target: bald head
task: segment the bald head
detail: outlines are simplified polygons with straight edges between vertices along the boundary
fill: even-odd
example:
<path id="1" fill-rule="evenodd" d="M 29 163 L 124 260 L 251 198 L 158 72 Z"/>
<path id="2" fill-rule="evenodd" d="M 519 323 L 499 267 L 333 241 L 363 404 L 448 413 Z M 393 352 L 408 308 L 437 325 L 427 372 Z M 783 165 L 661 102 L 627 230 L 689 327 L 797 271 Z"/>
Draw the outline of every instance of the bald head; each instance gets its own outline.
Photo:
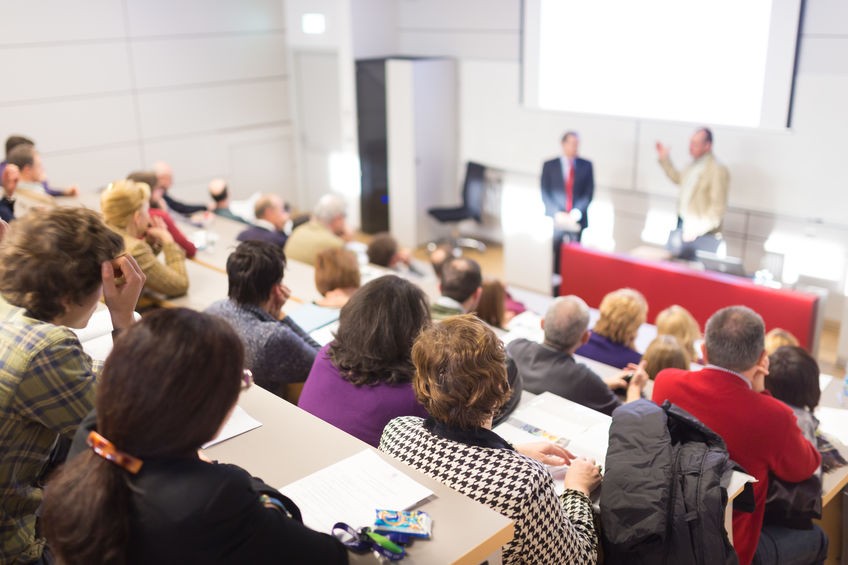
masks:
<path id="1" fill-rule="evenodd" d="M 152 168 L 156 175 L 158 180 L 158 185 L 165 190 L 168 190 L 171 186 L 173 182 L 173 172 L 171 167 L 165 161 L 159 161 L 154 164 Z"/>
<path id="2" fill-rule="evenodd" d="M 545 344 L 562 351 L 572 353 L 581 343 L 582 339 L 588 328 L 589 320 L 589 309 L 586 303 L 579 297 L 572 295 L 556 298 L 548 308 L 544 320 Z"/>
<path id="3" fill-rule="evenodd" d="M 224 208 L 228 207 L 228 187 L 226 181 L 221 178 L 215 178 L 210 181 L 208 185 L 208 189 L 210 196 L 215 203 L 216 208 Z"/>

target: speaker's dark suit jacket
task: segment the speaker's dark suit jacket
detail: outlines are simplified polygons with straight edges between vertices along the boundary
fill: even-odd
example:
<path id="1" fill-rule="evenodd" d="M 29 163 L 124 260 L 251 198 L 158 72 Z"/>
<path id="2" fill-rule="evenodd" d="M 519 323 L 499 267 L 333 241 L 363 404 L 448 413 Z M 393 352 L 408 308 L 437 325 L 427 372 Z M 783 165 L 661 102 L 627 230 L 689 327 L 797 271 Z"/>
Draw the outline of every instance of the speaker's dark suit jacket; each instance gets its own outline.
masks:
<path id="1" fill-rule="evenodd" d="M 565 187 L 565 181 L 561 159 L 555 158 L 544 163 L 541 180 L 542 196 L 545 206 L 545 215 L 552 217 L 559 211 L 565 211 L 566 200 Z M 573 188 L 573 198 L 572 205 L 581 211 L 582 217 L 580 221 L 581 229 L 585 229 L 588 225 L 588 217 L 587 213 L 588 207 L 593 197 L 594 189 L 594 180 L 592 162 L 578 157 L 575 161 L 575 174 Z"/>

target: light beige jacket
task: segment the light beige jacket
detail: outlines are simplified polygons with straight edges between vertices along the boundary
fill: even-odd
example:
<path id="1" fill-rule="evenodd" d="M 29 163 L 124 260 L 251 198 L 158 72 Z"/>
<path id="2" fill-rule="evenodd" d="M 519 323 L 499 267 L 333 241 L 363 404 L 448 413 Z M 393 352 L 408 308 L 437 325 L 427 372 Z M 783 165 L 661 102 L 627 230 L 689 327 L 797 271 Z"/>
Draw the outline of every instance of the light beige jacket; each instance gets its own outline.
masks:
<path id="1" fill-rule="evenodd" d="M 705 161 L 703 170 L 695 185 L 688 203 L 681 203 L 679 209 L 683 211 L 684 227 L 687 217 L 697 219 L 699 224 L 703 226 L 701 235 L 720 232 L 727 205 L 728 197 L 729 173 L 727 167 L 719 163 L 711 152 L 702 157 Z M 682 172 L 677 170 L 672 164 L 670 159 L 660 159 L 660 164 L 670 180 L 676 184 L 681 185 L 686 176 L 693 173 L 694 162 L 686 167 Z"/>

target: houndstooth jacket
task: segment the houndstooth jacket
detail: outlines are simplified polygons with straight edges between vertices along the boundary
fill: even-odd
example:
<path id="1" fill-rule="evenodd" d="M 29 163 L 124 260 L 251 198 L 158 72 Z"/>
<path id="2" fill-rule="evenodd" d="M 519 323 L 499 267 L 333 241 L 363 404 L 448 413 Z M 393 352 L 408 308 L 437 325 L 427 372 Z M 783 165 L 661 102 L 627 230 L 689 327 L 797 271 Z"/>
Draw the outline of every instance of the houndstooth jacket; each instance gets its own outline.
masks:
<path id="1" fill-rule="evenodd" d="M 407 416 L 393 419 L 385 428 L 379 446 L 381 450 L 473 499 L 490 507 L 515 522 L 515 537 L 503 549 L 504 565 L 525 564 L 596 564 L 598 539 L 593 520 L 591 502 L 584 494 L 569 489 L 558 499 L 552 478 L 542 464 L 520 454 L 492 431 L 480 429 L 475 431 L 470 441 L 464 441 L 456 434 L 449 440 L 443 432 L 444 428 L 430 420 Z"/>

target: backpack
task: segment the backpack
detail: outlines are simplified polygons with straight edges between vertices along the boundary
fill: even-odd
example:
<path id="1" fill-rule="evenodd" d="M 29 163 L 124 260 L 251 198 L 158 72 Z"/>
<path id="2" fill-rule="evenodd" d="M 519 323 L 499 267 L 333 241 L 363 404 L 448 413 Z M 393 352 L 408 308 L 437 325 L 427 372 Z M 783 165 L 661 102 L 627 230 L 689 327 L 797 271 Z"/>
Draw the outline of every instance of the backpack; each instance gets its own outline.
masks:
<path id="1" fill-rule="evenodd" d="M 667 401 L 661 407 L 643 399 L 619 407 L 613 412 L 606 461 L 606 469 L 600 500 L 603 546 L 606 564 L 733 565 L 739 563 L 736 554 L 728 539 L 724 526 L 725 509 L 728 498 L 726 488 L 735 465 L 730 461 L 724 441 L 715 433 L 685 411 Z"/>

